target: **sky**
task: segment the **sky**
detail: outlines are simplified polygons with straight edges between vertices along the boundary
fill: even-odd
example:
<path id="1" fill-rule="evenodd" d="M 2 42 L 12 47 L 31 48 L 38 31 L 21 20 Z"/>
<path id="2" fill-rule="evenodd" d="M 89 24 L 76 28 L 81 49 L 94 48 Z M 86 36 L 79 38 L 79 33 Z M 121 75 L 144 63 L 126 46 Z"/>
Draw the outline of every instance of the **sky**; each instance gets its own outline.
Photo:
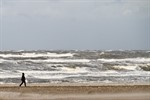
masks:
<path id="1" fill-rule="evenodd" d="M 150 0 L 0 0 L 0 50 L 61 50 L 116 50 L 120 49 L 125 50 L 150 50 Z"/>

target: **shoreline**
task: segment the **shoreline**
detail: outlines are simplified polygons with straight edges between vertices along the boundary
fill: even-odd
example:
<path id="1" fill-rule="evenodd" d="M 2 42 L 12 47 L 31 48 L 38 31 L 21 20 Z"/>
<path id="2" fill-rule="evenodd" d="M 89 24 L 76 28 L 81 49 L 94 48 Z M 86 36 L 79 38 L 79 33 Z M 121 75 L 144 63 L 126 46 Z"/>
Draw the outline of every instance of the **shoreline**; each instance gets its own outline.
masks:
<path id="1" fill-rule="evenodd" d="M 49 92 L 52 93 L 53 91 L 59 93 L 65 93 L 69 92 L 72 93 L 76 93 L 77 92 L 77 95 L 80 91 L 81 92 L 83 93 L 89 91 L 92 93 L 107 93 L 128 92 L 126 93 L 133 92 L 150 92 L 150 85 L 116 85 L 94 86 L 65 86 L 67 85 L 63 86 L 48 86 L 44 85 L 46 86 L 26 86 L 28 87 L 21 86 L 23 87 L 15 86 L 0 86 L 0 92 L 4 91 L 15 92 L 32 92 L 39 93 L 41 92 L 36 90 L 42 90 L 42 92 L 49 93 Z M 33 89 L 32 90 L 32 91 L 29 90 Z M 78 93 L 77 91 L 78 91 L 79 91 Z M 85 91 L 86 90 L 88 91 Z"/>
<path id="2" fill-rule="evenodd" d="M 141 82 L 137 83 L 102 83 L 98 82 L 88 83 L 84 82 L 86 83 L 72 83 L 66 82 L 62 82 L 60 83 L 26 83 L 27 86 L 126 86 L 141 85 L 150 85 L 150 81 L 149 83 L 145 82 L 144 84 L 144 82 L 140 83 Z M 0 83 L 0 87 L 3 86 L 20 86 L 18 85 L 22 82 L 20 80 L 20 83 Z M 23 83 L 22 87 L 24 85 Z"/>
<path id="3" fill-rule="evenodd" d="M 94 86 L 90 85 L 76 84 L 77 85 L 69 84 L 71 85 L 63 84 L 48 84 L 28 84 L 27 87 L 21 86 L 23 87 L 19 87 L 18 84 L 12 85 L 8 85 L 8 84 L 6 85 L 0 85 L 0 100 L 41 100 L 117 100 L 115 99 L 122 100 L 150 100 L 150 85 L 122 85 L 124 84 L 116 85 L 98 85 L 100 86 L 92 85 Z"/>

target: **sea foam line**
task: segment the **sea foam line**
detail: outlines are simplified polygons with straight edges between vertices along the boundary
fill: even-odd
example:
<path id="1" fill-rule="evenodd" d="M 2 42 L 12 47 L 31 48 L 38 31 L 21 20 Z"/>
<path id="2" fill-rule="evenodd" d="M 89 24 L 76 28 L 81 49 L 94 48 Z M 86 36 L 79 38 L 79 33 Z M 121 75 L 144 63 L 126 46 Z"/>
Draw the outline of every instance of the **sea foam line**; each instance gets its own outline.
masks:
<path id="1" fill-rule="evenodd" d="M 41 54 L 31 53 L 23 53 L 19 54 L 0 54 L 0 57 L 8 58 L 11 57 L 20 57 L 24 58 L 29 57 L 73 57 L 74 54 L 70 53 L 61 54 L 53 53 L 45 53 Z"/>

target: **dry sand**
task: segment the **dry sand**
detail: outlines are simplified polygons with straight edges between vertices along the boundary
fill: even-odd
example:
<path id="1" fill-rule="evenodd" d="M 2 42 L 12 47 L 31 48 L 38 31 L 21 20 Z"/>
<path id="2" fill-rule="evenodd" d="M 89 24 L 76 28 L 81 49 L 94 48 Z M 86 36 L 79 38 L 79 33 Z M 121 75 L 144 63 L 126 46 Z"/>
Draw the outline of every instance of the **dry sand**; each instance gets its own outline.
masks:
<path id="1" fill-rule="evenodd" d="M 83 85 L 79 84 L 75 85 L 51 85 L 43 85 L 39 84 L 33 85 L 33 84 L 26 87 L 20 87 L 16 85 L 0 85 L 0 100 L 150 100 L 150 85 L 92 85 Z"/>

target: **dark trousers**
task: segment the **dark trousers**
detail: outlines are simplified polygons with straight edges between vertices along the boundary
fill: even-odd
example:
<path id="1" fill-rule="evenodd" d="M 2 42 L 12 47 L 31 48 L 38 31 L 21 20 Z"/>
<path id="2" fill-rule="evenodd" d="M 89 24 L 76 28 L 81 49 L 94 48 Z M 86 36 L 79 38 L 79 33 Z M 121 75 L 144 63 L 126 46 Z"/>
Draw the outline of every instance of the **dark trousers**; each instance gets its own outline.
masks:
<path id="1" fill-rule="evenodd" d="M 26 86 L 26 82 L 25 81 L 21 81 L 23 82 L 18 86 L 21 86 L 24 82 L 25 88 Z"/>

